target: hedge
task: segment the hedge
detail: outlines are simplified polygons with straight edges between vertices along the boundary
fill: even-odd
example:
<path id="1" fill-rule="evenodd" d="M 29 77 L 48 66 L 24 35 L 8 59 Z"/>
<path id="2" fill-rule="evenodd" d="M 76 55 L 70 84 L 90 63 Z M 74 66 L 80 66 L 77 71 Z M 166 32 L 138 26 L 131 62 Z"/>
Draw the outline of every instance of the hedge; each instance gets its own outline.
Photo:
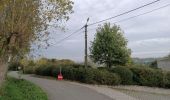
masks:
<path id="1" fill-rule="evenodd" d="M 153 69 L 149 68 L 132 67 L 133 68 L 130 68 L 133 73 L 133 80 L 136 84 L 145 86 L 158 87 L 164 87 L 164 75 L 162 71 L 160 70 Z"/>
<path id="2" fill-rule="evenodd" d="M 119 66 L 121 67 L 116 67 L 112 69 L 111 68 L 111 72 L 116 73 L 121 77 L 121 84 L 128 85 L 133 84 L 133 74 L 131 70 L 126 67 L 125 67 Z"/>
<path id="3" fill-rule="evenodd" d="M 119 76 L 118 75 L 114 73 L 110 73 L 109 71 L 101 71 L 97 69 L 89 68 L 85 68 L 87 69 L 80 67 L 81 68 L 67 67 L 62 67 L 62 74 L 65 80 L 66 79 L 76 81 L 77 81 L 85 83 L 94 84 L 111 85 L 116 85 L 120 84 L 121 81 Z M 46 76 L 50 76 L 57 77 L 57 76 L 59 73 L 60 68 L 59 67 L 49 66 L 44 67 L 40 66 L 36 71 L 36 74 Z"/>
<path id="4" fill-rule="evenodd" d="M 165 74 L 164 81 L 165 87 L 170 88 L 170 72 L 166 72 Z"/>
<path id="5" fill-rule="evenodd" d="M 78 65 L 66 65 L 68 66 L 59 65 L 56 68 L 56 65 L 50 64 L 46 65 L 41 65 L 36 69 L 35 74 L 40 75 L 47 76 L 51 76 L 56 78 L 59 73 L 60 69 L 60 66 L 62 67 L 62 72 L 64 79 L 69 80 L 81 82 L 90 84 L 109 85 L 120 85 L 118 84 L 127 85 L 137 85 L 146 86 L 157 87 L 170 88 L 170 72 L 165 72 L 159 69 L 154 69 L 147 67 L 116 67 L 111 69 L 103 68 L 98 69 L 90 68 L 85 68 L 82 66 L 78 67 Z"/>

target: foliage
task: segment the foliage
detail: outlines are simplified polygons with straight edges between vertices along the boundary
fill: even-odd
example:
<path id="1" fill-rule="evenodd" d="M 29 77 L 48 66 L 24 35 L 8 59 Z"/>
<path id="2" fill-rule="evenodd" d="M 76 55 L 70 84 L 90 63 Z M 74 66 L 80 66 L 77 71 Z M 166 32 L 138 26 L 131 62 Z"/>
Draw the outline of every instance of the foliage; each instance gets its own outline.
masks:
<path id="1" fill-rule="evenodd" d="M 139 66 L 141 65 L 135 66 L 130 66 L 126 67 L 124 66 L 120 66 L 112 68 L 104 67 L 100 67 L 96 68 L 96 69 L 92 67 L 84 68 L 84 66 L 80 64 L 74 63 L 69 63 L 73 61 L 67 60 L 66 61 L 54 59 L 48 59 L 44 58 L 36 61 L 27 60 L 23 61 L 22 60 L 22 64 L 28 66 L 28 68 L 27 70 L 27 67 L 23 68 L 27 71 L 30 68 L 29 66 L 33 65 L 34 70 L 30 70 L 29 74 L 30 73 L 34 73 L 38 75 L 47 76 L 51 76 L 57 78 L 57 76 L 60 72 L 60 66 L 62 69 L 62 73 L 64 77 L 64 79 L 69 80 L 76 81 L 84 83 L 92 84 L 107 85 L 120 85 L 118 84 L 125 85 L 137 85 L 148 86 L 157 87 L 170 88 L 170 72 L 166 72 L 161 70 L 161 69 L 150 68 L 149 66 L 143 66 L 145 65 Z"/>
<path id="2" fill-rule="evenodd" d="M 36 65 L 34 61 L 33 60 L 23 59 L 19 62 L 20 64 L 21 69 L 22 67 L 23 72 L 29 74 L 33 74 L 36 68 Z M 18 65 L 18 67 L 19 67 L 19 66 Z"/>
<path id="3" fill-rule="evenodd" d="M 120 77 L 118 75 L 111 73 L 107 71 L 101 71 L 97 69 L 89 68 L 86 69 L 81 67 L 77 68 L 71 67 L 67 66 L 69 67 L 62 67 L 62 72 L 64 79 L 73 80 L 73 81 L 77 81 L 85 83 L 93 84 L 112 85 L 118 85 L 120 82 Z M 57 77 L 57 76 L 59 73 L 60 68 L 58 67 L 56 67 L 52 66 L 54 67 L 47 66 L 49 67 L 45 66 L 47 67 L 39 67 L 36 72 L 36 74 L 46 76 L 50 76 Z"/>
<path id="4" fill-rule="evenodd" d="M 69 0 L 1 0 L 0 7 L 0 49 L 0 57 L 3 58 L 7 58 L 11 55 L 15 56 L 18 55 L 22 56 L 30 51 L 31 43 L 39 43 L 38 46 L 41 45 L 47 44 L 47 46 L 49 46 L 48 42 L 49 36 L 48 38 L 49 34 L 48 30 L 51 26 L 55 26 L 57 28 L 61 28 L 61 22 L 67 21 L 69 18 L 69 14 L 73 12 L 72 9 L 73 2 Z M 55 22 L 56 24 L 53 23 Z"/>
<path id="5" fill-rule="evenodd" d="M 52 59 L 42 58 L 38 60 L 35 62 L 37 65 L 42 65 L 53 64 L 57 66 L 61 65 L 65 66 L 63 65 L 73 65 L 76 63 L 74 61 L 67 59 L 60 59 L 62 60 Z"/>
<path id="6" fill-rule="evenodd" d="M 170 88 L 170 72 L 166 72 L 165 75 L 164 79 L 165 78 L 164 80 L 165 84 L 164 82 L 165 86 L 166 87 Z"/>
<path id="7" fill-rule="evenodd" d="M 150 63 L 150 67 L 153 68 L 158 68 L 157 61 L 154 61 Z"/>
<path id="8" fill-rule="evenodd" d="M 119 26 L 113 25 L 115 26 L 111 26 L 110 23 L 107 23 L 102 26 L 100 26 L 97 30 L 96 36 L 94 40 L 90 49 L 91 54 L 90 56 L 94 62 L 102 64 L 106 64 L 108 66 L 106 67 L 111 67 L 113 65 L 125 65 L 129 63 L 130 61 L 130 49 L 127 48 L 127 40 L 124 38 L 123 33 Z"/>
<path id="9" fill-rule="evenodd" d="M 121 78 L 121 83 L 125 85 L 129 84 L 133 84 L 133 75 L 132 71 L 128 68 L 127 67 L 123 67 L 119 66 L 121 67 L 116 67 L 111 70 L 111 72 L 118 74 Z"/>
<path id="10" fill-rule="evenodd" d="M 21 63 L 13 62 L 9 64 L 8 69 L 8 70 L 17 71 L 18 70 L 18 66 L 22 66 L 19 64 Z"/>
<path id="11" fill-rule="evenodd" d="M 42 65 L 38 66 L 38 67 L 35 71 L 35 73 L 40 75 L 47 76 L 51 76 L 52 75 L 52 71 L 53 65 L 51 64 L 49 65 Z"/>
<path id="12" fill-rule="evenodd" d="M 95 69 L 91 67 L 87 68 L 83 68 L 85 67 L 78 64 L 68 65 L 60 65 L 56 66 L 54 63 L 52 64 L 47 63 L 38 67 L 35 72 L 35 74 L 40 75 L 47 76 L 51 76 L 57 78 L 57 76 L 60 72 L 60 66 L 62 69 L 62 73 L 64 77 L 64 79 L 75 81 L 77 81 L 90 84 L 109 85 L 120 85 L 118 84 L 127 85 L 138 85 L 147 86 L 158 87 L 169 88 L 170 81 L 169 76 L 170 75 L 169 72 L 166 73 L 159 69 L 155 69 L 148 67 L 144 66 L 140 67 L 141 66 L 135 67 L 129 67 L 121 66 L 113 68 L 102 67 L 102 68 Z"/>
<path id="13" fill-rule="evenodd" d="M 47 97 L 47 96 L 40 88 L 33 84 L 27 81 L 23 80 L 19 80 L 12 78 L 8 78 L 4 85 L 0 91 L 0 100 L 48 100 Z"/>
<path id="14" fill-rule="evenodd" d="M 56 60 L 56 64 L 59 65 L 74 65 L 76 63 L 74 61 L 67 59 L 64 59 L 60 60 Z"/>
<path id="15" fill-rule="evenodd" d="M 130 68 L 133 73 L 133 81 L 137 84 L 145 86 L 159 87 L 163 87 L 164 86 L 163 81 L 164 83 L 164 75 L 162 71 L 157 69 L 145 68 L 135 67 L 131 67 L 133 68 Z"/>
<path id="16" fill-rule="evenodd" d="M 94 75 L 94 80 L 98 83 L 96 84 L 101 84 L 104 85 L 102 84 L 107 85 L 116 85 L 120 84 L 121 80 L 120 78 L 117 74 L 111 73 L 105 70 L 101 71 L 102 70 L 96 70 L 95 72 L 94 70 L 95 77 Z"/>
<path id="17" fill-rule="evenodd" d="M 46 58 L 42 58 L 38 60 L 37 59 L 36 64 L 37 66 L 46 65 L 48 65 L 48 59 Z"/>

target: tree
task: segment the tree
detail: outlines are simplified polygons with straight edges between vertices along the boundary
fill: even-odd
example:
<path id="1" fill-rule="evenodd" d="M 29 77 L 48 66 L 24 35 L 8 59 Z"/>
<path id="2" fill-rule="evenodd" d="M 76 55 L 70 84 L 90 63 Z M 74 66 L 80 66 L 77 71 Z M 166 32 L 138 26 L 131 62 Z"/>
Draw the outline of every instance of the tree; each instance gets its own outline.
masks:
<path id="1" fill-rule="evenodd" d="M 149 67 L 154 68 L 158 68 L 157 61 L 157 60 L 153 61 L 149 64 Z"/>
<path id="2" fill-rule="evenodd" d="M 10 62 L 10 58 L 15 58 L 15 56 L 22 56 L 25 54 L 30 52 L 30 48 L 33 43 L 38 45 L 39 46 L 43 43 L 45 43 L 47 47 L 48 45 L 49 47 L 48 39 L 49 41 L 49 34 L 48 29 L 51 27 L 61 28 L 63 27 L 59 24 L 66 21 L 69 19 L 69 14 L 73 12 L 72 9 L 73 2 L 69 0 L 0 0 L 0 52 L 0 80 L 0 84 L 4 76 L 5 71 L 6 73 L 8 58 Z"/>
<path id="3" fill-rule="evenodd" d="M 91 54 L 90 55 L 91 59 L 95 62 L 101 64 L 106 64 L 109 68 L 113 65 L 126 65 L 130 60 L 130 56 L 131 52 L 130 49 L 127 48 L 127 40 L 123 37 L 123 33 L 119 26 L 113 25 L 115 26 L 111 26 L 110 23 L 106 23 L 102 26 L 99 26 L 97 30 L 96 36 L 94 40 L 90 49 Z"/>

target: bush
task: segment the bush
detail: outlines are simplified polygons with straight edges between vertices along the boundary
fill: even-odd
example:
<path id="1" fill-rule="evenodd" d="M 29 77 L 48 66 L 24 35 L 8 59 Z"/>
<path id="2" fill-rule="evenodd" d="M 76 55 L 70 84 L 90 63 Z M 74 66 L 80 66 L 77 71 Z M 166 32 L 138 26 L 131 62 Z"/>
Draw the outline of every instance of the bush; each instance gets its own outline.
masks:
<path id="1" fill-rule="evenodd" d="M 24 60 L 24 59 L 19 62 L 20 63 L 20 67 L 22 67 L 23 72 L 26 74 L 31 74 L 35 73 L 36 65 L 34 61 L 32 60 Z"/>
<path id="2" fill-rule="evenodd" d="M 116 85 L 120 84 L 120 78 L 117 74 L 111 73 L 105 70 L 101 71 L 102 70 L 98 70 L 94 71 L 95 76 L 94 74 L 94 80 L 95 80 L 97 84 L 110 85 Z"/>
<path id="3" fill-rule="evenodd" d="M 137 67 L 133 67 L 131 68 L 130 68 L 133 73 L 133 80 L 136 84 L 146 86 L 159 87 L 163 87 L 164 83 L 163 85 L 164 76 L 162 71 L 160 70 L 153 69 L 149 68 L 141 68 Z"/>
<path id="4" fill-rule="evenodd" d="M 67 65 L 58 65 L 51 63 L 47 63 L 45 64 L 40 64 L 36 70 L 35 73 L 38 75 L 48 76 L 52 76 L 56 78 L 60 71 L 60 67 L 62 68 L 62 72 L 64 79 L 75 81 L 77 81 L 90 84 L 109 85 L 120 85 L 118 84 L 128 85 L 132 84 L 145 86 L 158 87 L 163 87 L 170 88 L 170 72 L 165 73 L 161 70 L 159 69 L 155 69 L 148 67 L 117 67 L 110 69 L 106 68 L 102 68 L 96 69 L 88 67 L 89 68 L 84 68 L 84 66 L 82 65 L 77 64 Z"/>
<path id="5" fill-rule="evenodd" d="M 133 74 L 131 70 L 125 67 L 116 67 L 111 70 L 114 74 L 115 73 L 118 74 L 121 78 L 121 84 L 128 85 L 133 83 Z"/>
<path id="6" fill-rule="evenodd" d="M 76 75 L 75 74 L 76 81 L 79 81 L 85 83 L 90 83 L 90 84 L 94 83 L 93 79 L 94 75 L 93 73 L 93 69 L 86 69 L 82 68 L 78 68 L 73 70 L 77 73 L 75 73 Z M 71 74 L 71 73 L 70 72 L 70 74 Z"/>
<path id="7" fill-rule="evenodd" d="M 86 68 L 86 69 L 81 67 L 77 68 L 68 66 L 66 67 L 67 66 L 63 67 L 62 68 L 62 74 L 65 80 L 66 79 L 76 81 L 77 81 L 90 84 L 97 84 L 114 85 L 118 85 L 120 82 L 120 78 L 117 74 L 109 73 L 111 72 L 104 70 L 106 71 L 101 71 L 97 69 L 90 68 Z M 46 76 L 50 76 L 57 77 L 57 75 L 58 75 L 60 71 L 60 67 L 58 66 L 59 67 L 49 66 L 41 66 L 36 70 L 36 74 Z"/>
<path id="8" fill-rule="evenodd" d="M 110 72 L 110 68 L 106 67 L 99 67 L 96 69 L 103 70 L 109 70 Z"/>
<path id="9" fill-rule="evenodd" d="M 164 81 L 165 87 L 170 88 L 170 72 L 166 72 L 168 73 L 165 73 Z"/>
<path id="10" fill-rule="evenodd" d="M 13 62 L 9 64 L 8 69 L 8 70 L 17 71 L 19 66 L 21 66 L 20 63 L 14 62 Z"/>
<path id="11" fill-rule="evenodd" d="M 52 71 L 54 66 L 51 64 L 49 65 L 41 65 L 36 69 L 35 73 L 39 75 L 46 76 L 52 76 Z"/>

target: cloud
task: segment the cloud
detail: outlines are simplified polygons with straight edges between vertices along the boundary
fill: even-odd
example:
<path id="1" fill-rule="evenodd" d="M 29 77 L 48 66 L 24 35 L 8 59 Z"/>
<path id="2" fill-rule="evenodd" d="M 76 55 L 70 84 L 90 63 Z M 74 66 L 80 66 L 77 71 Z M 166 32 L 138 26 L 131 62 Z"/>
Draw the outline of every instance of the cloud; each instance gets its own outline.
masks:
<path id="1" fill-rule="evenodd" d="M 144 45 L 144 44 L 148 45 L 153 44 L 151 45 L 156 44 L 157 45 L 161 44 L 170 43 L 170 38 L 155 38 L 153 39 L 148 39 L 142 40 L 131 42 L 129 42 L 129 45 L 134 45 L 132 46 L 139 45 Z"/>
<path id="2" fill-rule="evenodd" d="M 158 57 L 162 55 L 163 56 L 165 56 L 170 53 L 170 48 L 169 46 L 170 42 L 170 38 L 153 38 L 155 39 L 151 39 L 141 40 L 137 41 L 129 42 L 128 47 L 132 49 L 132 56 L 135 57 L 139 57 L 143 58 L 150 57 Z"/>
<path id="3" fill-rule="evenodd" d="M 54 45 L 42 53 L 45 56 L 51 58 L 67 58 L 80 61 L 83 61 L 84 57 L 84 32 L 79 32 L 81 33 L 76 34 L 64 41 L 60 44 L 55 44 L 57 40 L 58 41 L 66 37 L 73 32 L 84 25 L 86 23 L 86 19 L 90 16 L 90 23 L 98 21 L 121 13 L 140 6 L 147 3 L 154 1 L 152 0 L 72 0 L 75 2 L 74 9 L 75 13 L 70 16 L 70 20 L 67 22 L 66 27 L 67 28 L 66 32 L 59 31 L 54 29 L 50 29 L 52 33 L 58 33 L 56 34 L 52 34 L 52 36 L 55 40 L 56 41 L 52 42 Z M 124 22 L 118 23 L 117 23 L 122 29 L 125 33 L 125 37 L 128 39 L 129 43 L 128 42 L 128 47 L 132 49 L 133 53 L 133 57 L 157 57 L 164 56 L 169 53 L 170 49 L 170 30 L 169 25 L 170 21 L 170 17 L 169 10 L 170 12 L 170 7 L 166 7 L 168 8 L 161 9 L 152 13 L 129 20 Z M 142 9 L 126 15 L 116 18 L 112 20 L 109 20 L 109 22 L 114 23 L 113 22 L 127 18 L 136 15 L 143 13 L 162 6 L 168 4 L 168 0 L 163 0 L 161 1 L 149 6 Z M 88 31 L 88 45 L 90 48 L 90 41 L 93 41 L 95 35 L 95 27 L 98 25 L 94 25 L 96 26 L 88 27 L 88 29 L 94 29 L 93 31 Z"/>
<path id="4" fill-rule="evenodd" d="M 149 52 L 138 52 L 132 53 L 132 57 L 136 57 L 137 56 L 141 58 L 152 58 L 150 57 L 155 58 L 162 56 L 168 56 L 166 55 L 170 53 L 169 51 L 151 51 Z"/>

